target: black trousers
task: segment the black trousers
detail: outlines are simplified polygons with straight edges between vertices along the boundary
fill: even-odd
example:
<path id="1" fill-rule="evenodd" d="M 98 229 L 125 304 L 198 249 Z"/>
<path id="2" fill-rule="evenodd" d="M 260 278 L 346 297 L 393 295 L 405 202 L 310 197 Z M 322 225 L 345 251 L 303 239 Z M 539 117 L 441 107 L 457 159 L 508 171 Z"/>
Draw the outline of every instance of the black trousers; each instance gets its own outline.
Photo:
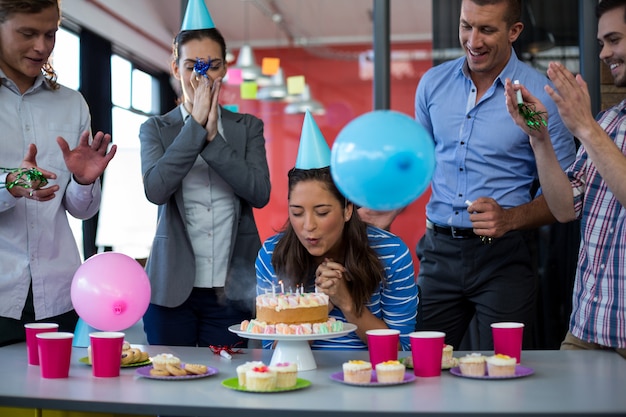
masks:
<path id="1" fill-rule="evenodd" d="M 78 320 L 78 316 L 74 310 L 68 312 L 61 315 L 39 320 L 35 320 L 35 314 L 34 310 L 32 288 L 29 288 L 29 291 L 22 314 L 21 319 L 19 320 L 4 317 L 0 317 L 0 346 L 4 346 L 25 341 L 25 335 L 24 324 L 36 322 L 50 322 L 59 324 L 58 331 L 67 332 L 74 332 L 76 324 Z"/>
<path id="2" fill-rule="evenodd" d="M 240 324 L 243 320 L 252 318 L 252 314 L 249 310 L 244 308 L 244 304 L 226 299 L 223 289 L 194 288 L 189 298 L 180 306 L 171 308 L 150 304 L 147 311 L 143 317 L 144 330 L 149 344 L 154 345 L 187 346 L 228 346 L 247 347 L 248 341 L 229 331 L 228 327 L 235 324 Z"/>
<path id="3" fill-rule="evenodd" d="M 477 238 L 459 239 L 428 229 L 416 247 L 420 265 L 418 284 L 421 289 L 421 305 L 422 319 L 418 321 L 419 330 L 438 330 L 446 333 L 446 343 L 458 349 L 472 319 L 476 318 L 478 339 L 472 348 L 478 350 L 493 350 L 491 323 L 503 321 L 524 322 L 524 348 L 531 347 L 535 313 L 537 282 L 529 234 L 517 231 L 510 232 L 487 245 Z"/>

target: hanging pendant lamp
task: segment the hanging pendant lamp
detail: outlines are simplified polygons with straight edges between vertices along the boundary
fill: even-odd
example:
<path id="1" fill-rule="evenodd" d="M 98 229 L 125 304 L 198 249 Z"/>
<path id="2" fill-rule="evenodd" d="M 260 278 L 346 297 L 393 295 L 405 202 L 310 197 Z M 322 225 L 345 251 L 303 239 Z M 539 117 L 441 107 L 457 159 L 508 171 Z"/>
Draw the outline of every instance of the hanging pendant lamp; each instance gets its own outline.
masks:
<path id="1" fill-rule="evenodd" d="M 257 98 L 261 100 L 270 101 L 294 101 L 288 94 L 288 93 L 282 68 L 279 68 L 275 74 L 271 76 L 270 81 L 268 85 L 259 89 L 257 93 Z"/>
<path id="2" fill-rule="evenodd" d="M 252 49 L 249 44 L 244 44 L 241 48 L 235 65 L 229 68 L 241 70 L 242 77 L 244 81 L 254 81 L 258 79 L 261 75 L 261 67 L 256 64 L 254 54 Z"/>
<path id="3" fill-rule="evenodd" d="M 286 114 L 299 114 L 306 113 L 307 109 L 311 113 L 315 115 L 321 115 L 325 114 L 325 109 L 323 105 L 319 102 L 315 100 L 311 97 L 309 85 L 307 83 L 304 87 L 303 91 L 298 99 L 296 99 L 285 107 L 284 112 Z"/>

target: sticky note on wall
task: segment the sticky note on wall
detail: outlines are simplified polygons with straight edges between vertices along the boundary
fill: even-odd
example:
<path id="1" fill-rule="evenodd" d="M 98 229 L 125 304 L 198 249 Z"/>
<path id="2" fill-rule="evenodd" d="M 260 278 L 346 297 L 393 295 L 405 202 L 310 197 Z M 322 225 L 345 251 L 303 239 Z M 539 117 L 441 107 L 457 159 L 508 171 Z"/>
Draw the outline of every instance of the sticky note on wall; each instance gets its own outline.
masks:
<path id="1" fill-rule="evenodd" d="M 305 83 L 305 77 L 302 75 L 298 76 L 292 76 L 287 78 L 287 88 L 288 94 L 292 95 L 296 95 L 300 94 L 304 91 Z"/>
<path id="2" fill-rule="evenodd" d="M 258 88 L 258 84 L 254 81 L 245 81 L 241 83 L 240 88 L 240 94 L 242 99 L 256 99 L 257 95 Z"/>
<path id="3" fill-rule="evenodd" d="M 262 74 L 270 76 L 276 74 L 280 66 L 280 59 L 278 58 L 264 57 L 262 60 Z"/>

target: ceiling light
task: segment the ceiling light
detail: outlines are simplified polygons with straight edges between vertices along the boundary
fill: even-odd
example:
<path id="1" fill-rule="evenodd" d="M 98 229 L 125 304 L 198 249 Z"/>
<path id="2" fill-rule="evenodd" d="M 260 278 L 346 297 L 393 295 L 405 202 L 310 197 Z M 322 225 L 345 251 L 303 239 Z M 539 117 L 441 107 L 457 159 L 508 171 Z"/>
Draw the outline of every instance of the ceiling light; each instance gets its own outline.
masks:
<path id="1" fill-rule="evenodd" d="M 311 113 L 317 115 L 321 115 L 325 114 L 325 109 L 323 105 L 319 102 L 311 98 L 310 90 L 308 84 L 304 88 L 304 89 L 299 98 L 295 100 L 291 103 L 286 106 L 284 110 L 284 114 L 298 114 L 305 113 L 307 110 Z"/>
<path id="2" fill-rule="evenodd" d="M 267 86 L 260 88 L 257 93 L 257 98 L 261 100 L 273 101 L 286 100 L 288 99 L 288 92 L 286 86 L 282 68 L 279 68 L 277 72 L 271 77 L 270 82 Z"/>
<path id="3" fill-rule="evenodd" d="M 253 81 L 258 79 L 261 75 L 261 67 L 256 64 L 254 54 L 252 49 L 250 45 L 244 44 L 241 48 L 235 65 L 229 68 L 236 69 L 241 69 L 242 77 L 244 81 Z"/>

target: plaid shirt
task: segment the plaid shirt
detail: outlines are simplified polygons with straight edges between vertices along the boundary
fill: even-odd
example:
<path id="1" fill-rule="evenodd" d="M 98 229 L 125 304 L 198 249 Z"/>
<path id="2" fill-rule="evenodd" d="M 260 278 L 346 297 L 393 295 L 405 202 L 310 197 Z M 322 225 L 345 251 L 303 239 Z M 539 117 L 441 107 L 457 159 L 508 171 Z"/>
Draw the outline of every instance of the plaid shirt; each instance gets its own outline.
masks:
<path id="1" fill-rule="evenodd" d="M 570 321 L 570 331 L 577 337 L 585 341 L 615 348 L 626 348 L 626 212 L 599 174 L 595 165 L 588 157 L 586 150 L 581 145 L 574 163 L 567 171 L 574 193 L 574 207 L 581 221 L 581 241 L 575 282 L 574 286 L 573 309 Z M 622 153 L 626 154 L 626 100 L 599 115 L 598 122 L 612 139 Z"/>

